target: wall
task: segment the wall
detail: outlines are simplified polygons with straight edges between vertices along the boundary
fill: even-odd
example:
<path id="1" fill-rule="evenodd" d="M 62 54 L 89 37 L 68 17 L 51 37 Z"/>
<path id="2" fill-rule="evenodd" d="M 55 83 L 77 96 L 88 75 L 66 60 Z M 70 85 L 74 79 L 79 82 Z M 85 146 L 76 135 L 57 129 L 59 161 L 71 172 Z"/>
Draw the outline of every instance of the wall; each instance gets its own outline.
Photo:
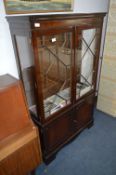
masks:
<path id="1" fill-rule="evenodd" d="M 104 12 L 108 11 L 109 1 L 110 0 L 75 0 L 74 3 L 74 11 L 80 13 L 90 13 L 94 12 L 92 13 L 99 12 Z"/>
<path id="2" fill-rule="evenodd" d="M 14 77 L 18 77 L 18 74 L 16 64 L 13 48 L 11 38 L 8 24 L 5 18 L 5 12 L 3 4 L 3 1 L 1 1 L 0 4 L 0 75 L 7 73 L 11 73 L 9 74 L 16 76 Z"/>
<path id="3" fill-rule="evenodd" d="M 115 117 L 116 117 L 116 2 L 115 0 L 111 0 L 110 8 L 109 13 L 108 26 L 106 36 L 105 46 L 104 53 L 104 57 L 102 67 L 100 82 L 100 86 L 99 91 L 97 108 L 104 112 L 105 112 Z"/>
<path id="4" fill-rule="evenodd" d="M 17 77 L 18 77 L 18 75 L 15 58 L 13 48 L 8 24 L 5 18 L 5 12 L 3 4 L 3 0 L 1 0 L 0 5 L 0 75 L 7 73 L 9 73 L 14 76 Z M 103 12 L 107 12 L 108 8 L 108 6 L 109 0 L 78 0 L 74 0 L 74 12 L 81 13 Z"/>

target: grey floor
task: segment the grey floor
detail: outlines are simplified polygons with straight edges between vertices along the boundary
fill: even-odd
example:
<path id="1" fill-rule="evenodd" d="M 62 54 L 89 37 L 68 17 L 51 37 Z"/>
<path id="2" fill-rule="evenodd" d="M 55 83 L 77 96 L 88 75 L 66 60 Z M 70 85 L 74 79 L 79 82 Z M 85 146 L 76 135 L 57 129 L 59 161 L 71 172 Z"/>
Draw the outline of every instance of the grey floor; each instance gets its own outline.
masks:
<path id="1" fill-rule="evenodd" d="M 47 166 L 43 164 L 38 167 L 36 171 L 36 175 L 116 175 L 116 118 L 111 117 L 99 111 L 95 110 L 94 115 L 94 125 L 90 130 L 86 129 L 77 137 L 69 144 L 67 145 L 59 151 L 57 155 L 55 160 L 53 161 Z"/>

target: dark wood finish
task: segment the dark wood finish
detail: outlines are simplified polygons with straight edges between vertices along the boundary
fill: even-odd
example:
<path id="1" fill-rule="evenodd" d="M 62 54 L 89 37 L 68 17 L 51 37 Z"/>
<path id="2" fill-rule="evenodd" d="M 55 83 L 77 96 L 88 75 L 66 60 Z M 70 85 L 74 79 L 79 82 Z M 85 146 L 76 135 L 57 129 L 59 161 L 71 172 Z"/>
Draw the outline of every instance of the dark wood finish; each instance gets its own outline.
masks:
<path id="1" fill-rule="evenodd" d="M 89 123 L 93 121 L 93 117 L 94 101 L 94 94 L 91 95 L 87 97 L 86 97 L 80 101 L 77 105 L 74 110 L 75 110 L 75 114 L 73 118 L 74 126 L 75 124 L 74 128 L 76 131 L 82 129 L 80 128 L 85 128 Z"/>
<path id="2" fill-rule="evenodd" d="M 31 25 L 33 30 L 32 31 L 32 35 L 33 45 L 35 56 L 35 70 L 36 70 L 35 74 L 37 82 L 38 90 L 39 107 L 38 108 L 40 117 L 39 120 L 41 120 L 42 123 L 46 123 L 48 119 L 48 121 L 52 121 L 54 117 L 55 117 L 58 115 L 52 115 L 53 117 L 48 117 L 46 120 L 44 116 L 43 105 L 43 95 L 41 90 L 42 88 L 42 83 L 40 75 L 41 75 L 39 66 L 40 66 L 38 58 L 38 51 L 39 45 L 37 41 L 38 37 L 45 36 L 53 35 L 63 33 L 61 32 L 66 32 L 71 31 L 73 36 L 72 41 L 73 39 L 73 46 L 76 50 L 76 47 L 78 47 L 78 35 L 82 34 L 82 30 L 85 30 L 95 28 L 99 28 L 99 30 L 103 30 L 102 29 L 103 18 L 105 14 L 103 13 L 101 14 L 92 14 L 84 15 L 86 14 L 79 15 L 73 14 L 75 15 L 65 15 L 67 16 L 62 15 L 58 15 L 52 16 L 52 15 L 49 17 L 45 16 L 37 17 L 39 16 L 30 17 Z M 98 49 L 96 51 L 96 58 L 94 62 L 94 74 L 93 78 L 94 90 L 95 90 L 96 83 L 97 73 L 99 58 L 99 52 L 101 36 L 101 32 L 97 41 L 97 47 Z M 73 78 L 71 84 L 71 92 L 72 102 L 75 103 L 75 79 Z M 76 73 L 75 64 L 76 66 L 76 61 L 75 56 L 76 58 L 75 51 L 73 56 L 72 54 L 72 77 L 75 77 Z M 40 25 L 40 27 L 38 28 L 34 26 L 35 23 L 39 23 Z M 62 111 L 65 111 L 65 109 L 62 109 Z M 59 114 L 59 111 L 56 113 Z M 69 108 L 67 107 L 66 107 L 67 109 Z"/>
<path id="3" fill-rule="evenodd" d="M 21 33 L 22 28 L 24 29 L 23 36 L 26 31 L 30 34 L 31 33 L 34 56 L 34 69 L 35 73 L 34 75 L 36 96 L 37 100 L 36 107 L 37 105 L 37 114 L 32 112 L 32 117 L 35 123 L 36 123 L 40 130 L 41 139 L 43 156 L 44 160 L 48 163 L 57 151 L 64 145 L 70 141 L 85 128 L 92 126 L 93 122 L 93 116 L 94 102 L 96 87 L 96 83 L 97 75 L 99 60 L 100 47 L 101 37 L 102 31 L 103 19 L 106 14 L 104 13 L 95 13 L 91 14 L 69 14 L 49 15 L 35 16 L 31 16 L 27 19 L 26 17 L 22 17 L 22 20 L 27 20 L 24 27 L 20 26 L 19 28 Z M 43 48 L 45 44 L 51 46 L 49 40 L 45 40 L 42 48 L 41 46 L 43 42 L 42 37 L 48 37 L 62 34 L 70 32 L 72 36 L 70 43 L 72 42 L 72 54 L 70 58 L 71 60 L 71 71 L 70 69 L 71 77 L 70 87 L 71 91 L 71 102 L 62 108 L 58 111 L 52 114 L 46 118 L 44 111 L 44 104 L 43 85 L 41 71 L 41 66 L 38 52 Z M 95 29 L 97 34 L 97 38 L 95 43 L 95 52 L 93 55 L 93 63 L 91 89 L 86 92 L 86 93 L 76 97 L 76 89 L 78 90 L 76 86 L 79 81 L 81 82 L 81 77 L 78 77 L 79 74 L 81 74 L 81 65 L 79 68 L 79 63 L 81 58 L 81 54 L 77 54 L 78 50 L 82 52 L 83 45 L 82 47 L 83 42 L 81 40 L 83 37 L 83 30 Z M 15 25 L 14 20 L 9 19 L 11 25 L 11 29 L 12 35 L 17 35 L 17 32 L 15 32 Z M 54 65 L 54 72 L 51 73 L 56 77 L 56 68 Z M 26 28 L 27 24 L 29 25 L 30 21 L 30 28 Z M 35 27 L 35 23 L 38 23 L 39 27 Z M 49 93 L 53 91 L 56 92 L 52 88 Z M 19 48 L 15 48 L 16 51 Z M 20 23 L 17 22 L 18 26 Z M 87 47 L 90 48 L 89 44 Z M 21 20 L 21 16 L 20 18 L 19 22 Z M 38 42 L 38 37 L 40 39 Z M 46 92 L 46 96 L 48 95 Z"/>
<path id="4" fill-rule="evenodd" d="M 95 26 L 99 25 L 99 21 L 100 23 L 102 19 L 106 14 L 107 13 L 95 13 L 91 14 L 69 14 L 61 15 L 63 14 L 55 15 L 48 15 L 50 16 L 46 15 L 37 17 L 39 16 L 31 16 L 30 21 L 31 19 L 31 25 L 32 29 L 37 29 L 37 30 L 40 28 L 36 28 L 34 25 L 35 22 L 39 22 L 42 30 L 45 30 L 49 28 L 49 29 L 52 28 L 57 28 L 55 27 L 60 28 L 66 26 L 73 26 L 77 25 L 80 26 L 87 25 L 85 26 L 91 25 Z"/>
<path id="5" fill-rule="evenodd" d="M 71 86 L 72 102 L 71 107 L 67 107 L 61 111 L 60 111 L 47 119 L 44 118 L 44 114 L 43 113 L 42 117 L 40 113 L 40 119 L 41 117 L 43 123 L 40 127 L 42 126 L 41 131 L 42 129 L 43 145 L 43 155 L 45 160 L 49 159 L 52 154 L 53 153 L 59 149 L 65 143 L 66 143 L 77 134 L 86 127 L 91 127 L 89 126 L 93 124 L 93 117 L 94 99 L 95 95 L 94 94 L 96 87 L 96 82 L 99 58 L 99 54 L 101 35 L 101 31 L 100 32 L 99 36 L 97 39 L 97 43 L 95 55 L 94 60 L 96 60 L 93 64 L 94 71 L 93 82 L 94 88 L 95 89 L 91 90 L 91 94 L 90 96 L 88 92 L 88 96 L 83 96 L 80 100 L 75 98 L 76 94 L 75 95 L 76 89 L 75 90 L 76 79 L 74 78 L 72 80 Z M 61 16 L 46 17 L 45 16 L 40 18 L 36 17 L 32 17 L 31 20 L 31 24 L 33 31 L 32 36 L 34 43 L 37 39 L 38 37 L 43 35 L 48 36 L 52 34 L 59 33 L 67 31 L 72 28 L 73 38 L 72 37 L 73 43 L 73 47 L 74 49 L 78 48 L 79 39 L 82 37 L 82 31 L 85 30 L 97 28 L 102 31 L 102 27 L 103 19 L 104 14 L 99 15 L 99 14 L 95 15 L 95 14 L 91 15 L 89 15 L 85 16 L 83 15 Z M 72 77 L 77 77 L 76 76 L 76 72 L 77 74 L 81 71 L 76 69 L 75 65 L 78 64 L 78 60 L 76 60 L 76 53 L 74 50 L 74 55 L 72 55 Z M 33 46 L 34 46 L 34 50 L 36 49 L 35 57 L 36 59 L 37 65 L 38 63 L 38 55 L 37 50 L 39 46 L 38 46 L 34 44 Z M 38 85 L 41 84 L 39 74 L 37 73 L 39 70 L 37 66 L 36 67 L 37 71 L 36 72 L 36 76 L 39 82 Z M 38 28 L 34 27 L 35 22 L 36 23 L 40 23 L 40 27 Z M 41 103 L 42 101 L 42 97 L 39 88 L 40 98 Z M 48 123 L 46 122 L 49 121 L 49 124 L 46 126 L 42 125 Z M 67 108 L 70 108 L 70 112 L 64 112 L 69 109 Z M 42 104 L 40 107 L 41 111 L 43 109 Z"/>
<path id="6" fill-rule="evenodd" d="M 45 149 L 47 152 L 51 152 L 54 148 L 56 148 L 68 138 L 72 135 L 73 131 L 72 124 L 71 126 L 72 120 L 72 111 L 66 113 L 65 114 L 60 116 L 46 127 L 45 126 L 44 135 L 45 138 L 44 139 L 46 140 Z"/>

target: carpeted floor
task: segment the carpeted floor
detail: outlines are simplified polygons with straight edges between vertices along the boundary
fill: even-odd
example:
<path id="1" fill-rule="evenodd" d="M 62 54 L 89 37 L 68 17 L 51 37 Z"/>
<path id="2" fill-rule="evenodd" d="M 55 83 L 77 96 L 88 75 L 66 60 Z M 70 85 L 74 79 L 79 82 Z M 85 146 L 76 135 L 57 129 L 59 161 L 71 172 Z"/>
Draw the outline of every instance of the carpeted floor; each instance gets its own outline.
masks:
<path id="1" fill-rule="evenodd" d="M 116 175 L 116 118 L 113 118 L 99 111 L 95 111 L 94 116 L 95 121 L 94 122 L 94 126 L 88 130 L 89 129 L 86 129 L 73 141 L 60 150 L 57 155 L 55 160 L 47 166 L 43 164 L 37 168 L 36 173 L 36 175 Z"/>

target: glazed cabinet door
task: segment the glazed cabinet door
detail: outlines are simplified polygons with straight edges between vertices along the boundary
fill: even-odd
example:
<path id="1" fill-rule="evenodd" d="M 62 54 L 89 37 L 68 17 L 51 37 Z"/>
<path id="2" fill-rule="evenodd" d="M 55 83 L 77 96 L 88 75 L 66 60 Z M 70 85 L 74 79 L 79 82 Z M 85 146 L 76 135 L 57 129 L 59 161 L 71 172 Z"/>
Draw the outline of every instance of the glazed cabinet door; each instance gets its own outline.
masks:
<path id="1" fill-rule="evenodd" d="M 94 94 L 91 95 L 81 100 L 77 105 L 74 110 L 75 110 L 75 114 L 73 118 L 74 130 L 77 131 L 84 128 L 85 127 L 91 122 L 93 122 L 93 117 L 94 101 Z"/>
<path id="2" fill-rule="evenodd" d="M 36 105 L 36 92 L 35 85 L 34 62 L 33 48 L 32 47 L 30 34 L 29 36 L 28 32 L 25 36 L 24 33 L 22 36 L 20 33 L 16 35 L 15 34 L 13 39 L 15 43 L 15 49 L 17 56 L 18 69 L 20 70 L 20 77 L 23 83 L 23 85 L 25 92 L 27 102 L 28 106 L 29 110 L 30 109 Z"/>
<path id="3" fill-rule="evenodd" d="M 101 33 L 101 27 L 99 26 L 95 27 L 87 26 L 85 27 L 77 27 L 76 32 L 75 46 L 76 46 L 75 52 L 76 52 L 75 62 L 76 70 L 76 100 L 77 100 L 88 93 L 96 89 L 96 81 L 98 68 L 99 56 L 100 41 Z"/>
<path id="4" fill-rule="evenodd" d="M 37 31 L 33 32 L 33 40 L 35 57 L 36 75 L 38 90 L 39 104 L 40 112 L 39 112 L 42 119 L 44 121 L 55 114 L 59 111 L 71 104 L 72 97 L 71 92 L 71 86 L 72 79 L 71 81 L 72 67 L 72 60 L 74 49 L 72 45 L 72 39 L 73 35 L 72 33 L 72 29 L 55 30 L 54 28 L 54 30 L 42 31 Z"/>

